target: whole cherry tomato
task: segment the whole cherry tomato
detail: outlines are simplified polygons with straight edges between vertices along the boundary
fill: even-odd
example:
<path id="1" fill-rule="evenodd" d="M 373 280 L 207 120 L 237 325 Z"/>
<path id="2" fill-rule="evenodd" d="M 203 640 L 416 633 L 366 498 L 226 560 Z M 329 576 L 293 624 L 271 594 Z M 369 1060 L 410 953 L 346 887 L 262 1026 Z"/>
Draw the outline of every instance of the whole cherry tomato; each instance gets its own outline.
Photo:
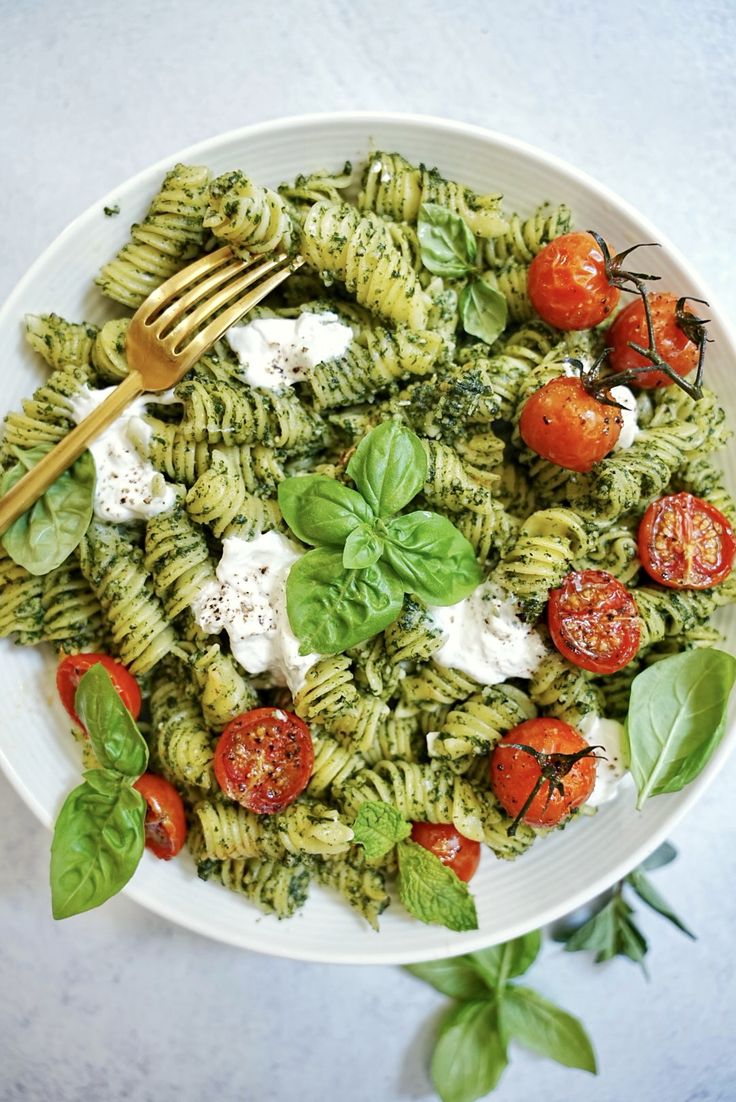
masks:
<path id="1" fill-rule="evenodd" d="M 559 236 L 544 246 L 531 263 L 528 274 L 528 294 L 534 308 L 543 320 L 559 329 L 566 330 L 586 329 L 597 325 L 610 315 L 618 302 L 620 291 L 609 280 L 606 259 L 600 246 L 592 235 L 586 232 L 573 232 Z"/>
<path id="2" fill-rule="evenodd" d="M 313 768 L 314 752 L 309 728 L 300 718 L 279 708 L 263 707 L 237 716 L 226 726 L 217 743 L 214 759 L 215 777 L 225 794 L 252 812 L 263 814 L 279 812 L 294 801 L 307 785 Z"/>
<path id="3" fill-rule="evenodd" d="M 564 468 L 586 473 L 613 449 L 618 441 L 623 423 L 622 411 L 615 406 L 603 403 L 587 391 L 580 378 L 561 376 L 552 380 L 530 395 L 523 406 L 519 422 L 519 431 L 526 445 L 542 457 Z"/>
<path id="4" fill-rule="evenodd" d="M 186 838 L 187 828 L 183 802 L 177 790 L 163 777 L 150 773 L 145 773 L 132 785 L 145 799 L 148 805 L 145 821 L 145 845 L 159 858 L 167 860 L 177 855 L 180 851 Z"/>
<path id="5" fill-rule="evenodd" d="M 110 676 L 114 687 L 128 711 L 137 720 L 141 707 L 141 693 L 137 682 L 125 666 L 106 655 L 98 653 L 81 653 L 64 657 L 57 667 L 56 679 L 57 689 L 63 705 L 76 724 L 83 729 L 81 722 L 74 709 L 75 694 L 82 676 L 95 664 L 102 664 Z"/>
<path id="6" fill-rule="evenodd" d="M 584 570 L 567 574 L 560 587 L 550 591 L 548 606 L 548 625 L 553 643 L 563 656 L 578 667 L 599 674 L 610 674 L 625 667 L 637 653 L 641 637 L 641 626 L 636 604 L 632 595 L 623 583 L 609 573 L 601 570 Z"/>
<path id="7" fill-rule="evenodd" d="M 676 313 L 677 299 L 673 293 L 652 293 L 648 296 L 656 350 L 678 376 L 685 377 L 696 368 L 699 357 L 698 347 L 677 324 Z M 606 338 L 609 349 L 609 362 L 613 370 L 617 372 L 644 367 L 652 367 L 651 362 L 629 346 L 630 340 L 645 349 L 650 345 L 643 301 L 638 297 L 620 313 L 613 323 Z M 664 372 L 652 370 L 637 376 L 632 385 L 643 388 L 659 388 L 674 384 Z"/>
<path id="8" fill-rule="evenodd" d="M 717 585 L 725 580 L 732 571 L 736 542 L 730 521 L 710 503 L 687 492 L 682 492 L 657 499 L 648 507 L 639 526 L 638 539 L 639 556 L 645 570 L 655 581 L 672 588 L 704 589 Z"/>
<path id="9" fill-rule="evenodd" d="M 480 859 L 480 844 L 464 836 L 451 824 L 434 824 L 426 822 L 416 822 L 412 824 L 411 839 L 431 852 L 444 864 L 448 866 L 463 881 L 468 882 L 476 872 Z"/>

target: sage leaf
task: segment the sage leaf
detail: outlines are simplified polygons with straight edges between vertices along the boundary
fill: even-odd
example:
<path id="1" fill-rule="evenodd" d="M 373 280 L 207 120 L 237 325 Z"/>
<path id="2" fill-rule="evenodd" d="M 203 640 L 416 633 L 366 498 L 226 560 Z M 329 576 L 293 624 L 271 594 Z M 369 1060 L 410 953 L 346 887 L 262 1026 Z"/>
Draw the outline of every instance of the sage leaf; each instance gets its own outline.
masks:
<path id="1" fill-rule="evenodd" d="M 466 286 L 461 293 L 459 301 L 460 316 L 466 333 L 478 337 L 488 345 L 492 345 L 504 330 L 508 319 L 508 309 L 506 300 L 503 294 L 488 284 L 478 276 Z"/>
<path id="2" fill-rule="evenodd" d="M 489 990 L 494 990 L 505 985 L 508 979 L 524 974 L 536 960 L 541 948 L 541 935 L 538 929 L 514 939 L 467 955 L 468 958 L 484 980 Z"/>
<path id="3" fill-rule="evenodd" d="M 400 841 L 407 837 L 411 832 L 411 826 L 396 808 L 389 804 L 381 801 L 368 801 L 360 806 L 357 816 L 353 824 L 354 842 L 362 845 L 369 860 L 377 859 L 385 856 Z"/>
<path id="4" fill-rule="evenodd" d="M 350 533 L 344 544 L 342 560 L 345 569 L 363 569 L 372 565 L 380 559 L 384 549 L 383 539 L 368 525 L 361 525 Z"/>
<path id="5" fill-rule="evenodd" d="M 55 919 L 66 918 L 98 906 L 121 890 L 132 876 L 140 860 L 144 846 L 144 824 L 147 805 L 140 793 L 133 789 L 125 778 L 110 770 L 101 769 L 85 772 L 84 782 L 69 794 L 57 818 L 51 849 L 51 871 L 52 912 Z"/>
<path id="6" fill-rule="evenodd" d="M 577 1068 L 596 1074 L 597 1070 L 595 1054 L 588 1034 L 579 1020 L 546 999 L 534 990 L 520 986 L 510 986 L 503 991 L 499 1003 L 501 1032 L 507 1040 L 513 1040 L 538 1053 L 568 1067 Z"/>
<path id="7" fill-rule="evenodd" d="M 463 219 L 447 208 L 435 203 L 424 203 L 419 208 L 417 230 L 422 264 L 434 274 L 447 277 L 462 277 L 474 268 L 477 254 L 477 246 L 474 236 Z"/>
<path id="8" fill-rule="evenodd" d="M 363 570 L 347 570 L 342 566 L 342 551 L 330 548 L 316 548 L 302 556 L 290 569 L 286 584 L 287 612 L 291 627 L 300 642 L 300 653 L 336 654 L 372 637 L 398 618 L 403 602 L 403 586 L 391 568 L 385 563 L 379 562 Z"/>
<path id="9" fill-rule="evenodd" d="M 35 576 L 46 575 L 63 563 L 79 544 L 87 529 L 92 517 L 96 476 L 94 461 L 90 452 L 86 450 L 70 468 L 61 474 L 38 500 L 7 529 L 1 538 L 2 545 L 12 560 Z M 16 463 L 0 477 L 0 497 L 6 493 L 51 450 L 51 446 L 42 445 L 29 450 L 15 449 Z"/>
<path id="10" fill-rule="evenodd" d="M 638 789 L 637 807 L 641 808 L 649 796 L 681 790 L 698 775 L 710 759 L 724 735 L 728 699 L 736 677 L 736 659 L 722 651 L 710 648 L 699 648 L 669 657 L 653 664 L 633 679 L 626 728 L 626 747 L 629 766 Z"/>
<path id="11" fill-rule="evenodd" d="M 470 999 L 487 997 L 489 992 L 485 982 L 478 972 L 469 954 L 442 960 L 419 963 L 405 966 L 406 970 L 418 978 L 428 983 L 443 994 L 455 999 Z"/>
<path id="12" fill-rule="evenodd" d="M 382 518 L 392 515 L 404 507 L 422 488 L 426 480 L 427 464 L 426 454 L 419 438 L 399 422 L 391 420 L 381 424 L 362 439 L 347 466 L 347 471 L 375 515 Z"/>
<path id="13" fill-rule="evenodd" d="M 481 582 L 482 576 L 472 545 L 448 518 L 427 511 L 416 511 L 393 519 L 387 525 L 384 556 L 409 591 L 431 605 L 453 605 L 468 596 Z"/>
<path id="14" fill-rule="evenodd" d="M 371 509 L 361 495 L 332 478 L 322 475 L 309 475 L 285 479 L 278 486 L 278 502 L 284 519 L 293 533 L 305 544 L 321 546 L 342 546 L 350 534 L 361 525 L 372 522 L 375 518 Z"/>
<path id="15" fill-rule="evenodd" d="M 110 675 L 100 662 L 90 667 L 80 680 L 75 695 L 75 710 L 88 734 L 98 761 L 103 768 L 113 770 L 135 779 L 145 772 L 148 762 L 148 747 L 135 722 L 114 687 Z"/>
<path id="16" fill-rule="evenodd" d="M 594 952 L 596 964 L 620 955 L 626 956 L 644 968 L 643 961 L 648 949 L 647 941 L 631 919 L 632 909 L 617 891 L 607 904 L 587 922 L 576 930 L 566 942 L 565 949 L 570 952 L 586 950 Z"/>
<path id="17" fill-rule="evenodd" d="M 496 999 L 476 999 L 453 1006 L 443 1018 L 431 1063 L 431 1074 L 434 1085 L 443 1102 L 474 1102 L 494 1089 L 508 1063 L 505 1043 L 500 1032 Z"/>
<path id="18" fill-rule="evenodd" d="M 626 877 L 626 881 L 632 888 L 643 902 L 674 925 L 687 936 L 694 940 L 696 939 L 694 934 L 675 913 L 667 902 L 651 883 L 644 873 L 641 868 L 636 868 Z"/>
<path id="19" fill-rule="evenodd" d="M 421 921 L 429 924 L 436 923 L 456 931 L 477 930 L 478 924 L 475 903 L 466 883 L 460 880 L 454 872 L 440 861 L 435 855 L 417 843 L 405 840 L 399 843 L 397 849 L 399 872 L 398 890 L 401 901 L 408 911 Z"/>

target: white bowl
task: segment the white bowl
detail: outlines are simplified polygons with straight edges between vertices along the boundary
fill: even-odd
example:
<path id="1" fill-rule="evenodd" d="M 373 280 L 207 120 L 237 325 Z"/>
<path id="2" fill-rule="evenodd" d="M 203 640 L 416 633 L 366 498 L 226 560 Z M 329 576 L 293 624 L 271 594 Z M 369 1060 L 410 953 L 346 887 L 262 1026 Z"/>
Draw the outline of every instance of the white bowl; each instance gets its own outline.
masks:
<path id="1" fill-rule="evenodd" d="M 38 384 L 44 373 L 25 344 L 21 324 L 24 313 L 54 311 L 71 320 L 103 321 L 115 311 L 92 285 L 93 276 L 127 239 L 128 226 L 143 214 L 165 171 L 177 161 L 207 164 L 216 174 L 240 166 L 257 180 L 273 186 L 304 171 L 362 161 L 371 148 L 401 151 L 410 161 L 422 161 L 482 192 L 502 190 L 507 210 L 528 213 L 542 200 L 568 203 L 579 228 L 595 228 L 619 250 L 640 241 L 660 241 L 664 248 L 649 260 L 663 277 L 662 286 L 710 300 L 714 343 L 708 350 L 707 376 L 736 422 L 729 364 L 736 360 L 736 346 L 703 283 L 680 255 L 646 219 L 603 186 L 554 157 L 505 136 L 450 121 L 411 115 L 349 113 L 286 119 L 252 126 L 207 141 L 160 161 L 98 201 L 70 225 L 31 267 L 0 312 L 0 362 L 3 366 L 3 407 L 12 408 Z M 303 912 L 287 922 L 264 916 L 241 897 L 197 879 L 190 860 L 159 862 L 147 852 L 126 893 L 131 898 L 170 920 L 223 942 L 281 956 L 335 963 L 407 963 L 459 954 L 520 935 L 576 908 L 623 876 L 661 842 L 712 781 L 736 739 L 734 726 L 700 777 L 683 792 L 651 799 L 639 814 L 630 792 L 622 792 L 593 817 L 577 821 L 511 864 L 485 854 L 472 886 L 478 904 L 479 930 L 461 935 L 412 920 L 394 905 L 382 916 L 380 933 L 375 933 L 339 899 L 315 887 Z M 0 763 L 9 779 L 40 820 L 50 828 L 66 793 L 80 781 L 79 753 L 55 694 L 51 651 L 17 648 L 3 640 L 0 652 Z M 102 206 L 120 203 L 120 217 L 105 218 Z M 736 645 L 734 618 L 725 618 L 729 644 Z M 734 475 L 733 455 L 725 457 L 728 476 Z"/>

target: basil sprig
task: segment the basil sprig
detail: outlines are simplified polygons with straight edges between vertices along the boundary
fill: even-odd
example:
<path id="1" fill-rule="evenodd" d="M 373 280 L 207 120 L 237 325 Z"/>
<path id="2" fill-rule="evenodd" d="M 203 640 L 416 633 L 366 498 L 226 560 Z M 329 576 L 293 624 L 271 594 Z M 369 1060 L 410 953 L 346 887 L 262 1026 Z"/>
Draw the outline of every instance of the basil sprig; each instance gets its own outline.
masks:
<path id="1" fill-rule="evenodd" d="M 420 205 L 418 217 L 418 233 L 421 262 L 433 274 L 451 278 L 470 277 L 460 295 L 459 308 L 463 327 L 468 334 L 478 337 L 490 345 L 494 343 L 506 327 L 508 312 L 505 296 L 482 279 L 477 266 L 477 247 L 475 238 L 462 218 L 447 208 L 433 202 Z"/>
<path id="2" fill-rule="evenodd" d="M 292 566 L 286 583 L 287 613 L 302 653 L 338 653 L 376 635 L 398 617 L 407 591 L 434 605 L 454 604 L 468 596 L 483 578 L 471 544 L 445 517 L 423 510 L 395 516 L 423 488 L 427 473 L 426 455 L 418 437 L 398 421 L 387 421 L 363 438 L 346 469 L 356 486 L 355 490 L 321 474 L 289 478 L 280 483 L 278 496 L 282 514 L 291 531 L 303 542 L 314 547 Z"/>
<path id="3" fill-rule="evenodd" d="M 730 655 L 714 648 L 699 648 L 672 656 L 655 663 L 635 677 L 632 684 L 626 727 L 626 756 L 639 793 L 637 805 L 640 809 L 649 796 L 679 791 L 697 777 L 710 759 L 721 741 L 725 730 L 728 699 L 736 678 L 736 660 Z"/>
<path id="4" fill-rule="evenodd" d="M 56 822 L 52 841 L 50 873 L 53 917 L 60 919 L 97 907 L 123 888 L 135 871 L 142 855 L 145 841 L 144 825 L 147 807 L 145 798 L 131 786 L 145 770 L 148 762 L 147 746 L 132 717 L 122 703 L 106 670 L 98 662 L 81 677 L 75 696 L 75 709 L 86 729 L 101 767 L 84 772 L 83 783 L 72 791 L 64 802 Z"/>
<path id="5" fill-rule="evenodd" d="M 45 575 L 59 566 L 78 545 L 87 530 L 92 516 L 96 476 L 94 460 L 90 452 L 86 450 L 70 468 L 61 474 L 31 508 L 14 521 L 1 537 L 1 542 L 11 559 L 34 575 Z M 40 445 L 30 450 L 14 449 L 16 461 L 0 478 L 0 497 L 6 493 L 51 450 L 51 445 Z"/>

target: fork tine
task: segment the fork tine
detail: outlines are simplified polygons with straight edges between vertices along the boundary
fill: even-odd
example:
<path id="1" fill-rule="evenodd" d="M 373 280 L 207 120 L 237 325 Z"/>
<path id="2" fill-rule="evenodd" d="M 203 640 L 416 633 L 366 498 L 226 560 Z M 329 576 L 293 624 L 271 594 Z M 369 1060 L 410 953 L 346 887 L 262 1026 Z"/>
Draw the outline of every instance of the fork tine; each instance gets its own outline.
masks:
<path id="1" fill-rule="evenodd" d="M 286 266 L 274 272 L 248 294 L 234 303 L 216 318 L 185 347 L 176 357 L 181 365 L 185 365 L 181 370 L 188 370 L 219 337 L 244 314 L 256 305 L 299 267 L 305 262 L 299 255 Z"/>
<path id="2" fill-rule="evenodd" d="M 193 305 L 241 272 L 247 267 L 244 261 L 237 257 L 233 256 L 231 261 L 225 265 L 218 266 L 212 275 L 198 282 L 183 295 L 172 300 L 162 313 L 157 314 L 153 312 L 145 322 L 155 336 L 161 338 L 165 335 L 166 331 L 175 324 L 177 318 Z"/>
<path id="3" fill-rule="evenodd" d="M 223 247 L 194 262 L 172 276 L 150 293 L 134 316 L 139 316 L 144 320 L 162 309 L 173 298 L 192 284 L 232 259 L 234 255 L 228 245 Z"/>

